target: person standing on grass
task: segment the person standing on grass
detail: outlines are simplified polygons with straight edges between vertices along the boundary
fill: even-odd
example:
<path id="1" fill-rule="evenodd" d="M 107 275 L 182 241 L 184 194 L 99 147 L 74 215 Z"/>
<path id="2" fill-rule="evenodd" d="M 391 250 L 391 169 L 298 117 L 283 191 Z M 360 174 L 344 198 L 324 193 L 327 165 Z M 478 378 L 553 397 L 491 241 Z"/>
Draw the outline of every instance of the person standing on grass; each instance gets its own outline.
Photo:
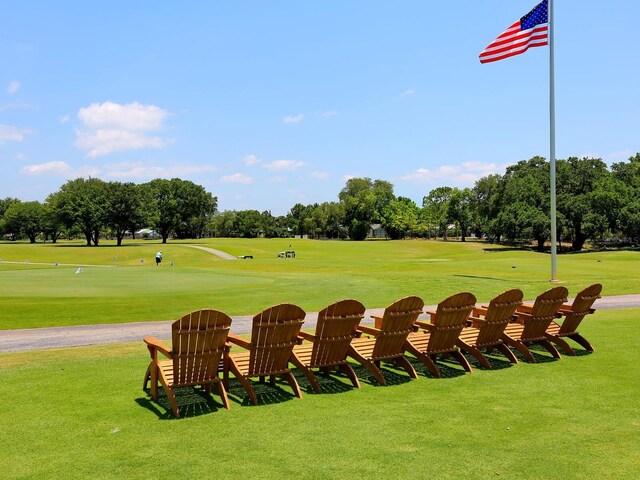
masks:
<path id="1" fill-rule="evenodd" d="M 161 264 L 162 260 L 162 255 L 163 257 L 162 251 L 158 251 L 160 252 L 157 252 L 155 257 L 156 265 L 158 266 Z"/>

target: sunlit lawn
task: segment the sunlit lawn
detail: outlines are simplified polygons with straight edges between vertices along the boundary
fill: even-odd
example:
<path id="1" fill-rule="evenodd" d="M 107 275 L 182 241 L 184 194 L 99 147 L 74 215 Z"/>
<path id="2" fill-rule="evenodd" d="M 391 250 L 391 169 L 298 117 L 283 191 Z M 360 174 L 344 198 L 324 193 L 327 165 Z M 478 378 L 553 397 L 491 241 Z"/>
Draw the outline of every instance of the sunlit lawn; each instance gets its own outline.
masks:
<path id="1" fill-rule="evenodd" d="M 306 381 L 298 375 L 305 396 L 296 400 L 285 384 L 258 386 L 260 405 L 250 407 L 243 389 L 231 381 L 232 410 L 223 410 L 215 397 L 209 401 L 189 389 L 178 398 L 186 418 L 173 420 L 164 397 L 155 405 L 140 388 L 148 359 L 143 343 L 6 354 L 0 354 L 0 426 L 0 475 L 3 479 L 246 478 L 358 479 L 475 478 L 583 478 L 637 478 L 640 473 L 640 383 L 637 379 L 640 327 L 640 310 L 600 311 L 586 320 L 581 331 L 594 345 L 597 352 L 551 361 L 511 366 L 498 356 L 493 357 L 494 371 L 486 371 L 474 364 L 474 373 L 466 374 L 454 363 L 444 367 L 446 378 L 434 379 L 420 366 L 418 380 L 409 380 L 403 371 L 384 369 L 390 386 L 375 387 L 362 369 L 357 370 L 364 386 L 355 391 L 344 378 L 321 379 L 327 394 L 312 394 Z M 542 350 L 536 351 L 541 361 L 550 359 Z"/>
<path id="2" fill-rule="evenodd" d="M 0 329 L 172 319 L 195 308 L 214 307 L 233 315 L 256 313 L 270 305 L 285 302 L 297 303 L 308 311 L 317 311 L 329 303 L 347 297 L 359 299 L 369 308 L 382 307 L 403 296 L 417 294 L 430 305 L 457 291 L 470 290 L 481 300 L 487 300 L 508 288 L 520 287 L 530 300 L 549 287 L 550 257 L 546 254 L 501 248 L 480 242 L 402 241 L 319 241 L 292 239 L 210 239 L 187 242 L 170 241 L 166 246 L 156 241 L 137 241 L 118 248 L 106 241 L 101 247 L 86 247 L 80 242 L 35 245 L 0 243 Z M 593 282 L 603 282 L 605 295 L 638 293 L 636 267 L 640 252 L 621 251 L 558 256 L 558 276 L 573 294 Z M 254 255 L 254 260 L 225 261 L 203 251 L 187 247 L 188 242 L 219 249 L 235 255 Z M 277 259 L 277 252 L 289 249 L 289 244 L 297 253 L 296 259 Z M 163 250 L 165 262 L 157 268 L 153 261 L 156 250 Z"/>

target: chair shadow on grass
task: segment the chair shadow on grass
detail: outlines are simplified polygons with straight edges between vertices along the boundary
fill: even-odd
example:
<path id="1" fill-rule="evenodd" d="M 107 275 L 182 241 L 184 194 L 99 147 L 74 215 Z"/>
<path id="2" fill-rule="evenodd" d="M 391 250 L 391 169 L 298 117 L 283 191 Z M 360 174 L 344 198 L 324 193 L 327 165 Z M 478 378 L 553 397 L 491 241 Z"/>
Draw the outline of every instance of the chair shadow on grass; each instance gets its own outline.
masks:
<path id="1" fill-rule="evenodd" d="M 346 375 L 335 371 L 329 372 L 331 373 L 320 372 L 316 369 L 314 369 L 315 376 L 321 388 L 321 394 L 336 394 L 348 392 L 355 389 Z M 316 394 L 308 380 L 301 371 L 296 369 L 292 370 L 301 389 L 304 393 L 312 395 Z"/>
<path id="2" fill-rule="evenodd" d="M 412 380 L 407 374 L 404 369 L 397 367 L 393 364 L 382 361 L 380 369 L 387 385 L 385 386 L 390 386 L 406 384 Z M 361 383 L 366 383 L 372 386 L 378 387 L 381 386 L 370 372 L 363 366 L 359 364 L 352 364 L 351 365 Z"/>
<path id="3" fill-rule="evenodd" d="M 275 386 L 269 382 L 269 376 L 263 381 L 250 380 L 258 401 L 258 406 L 282 403 L 296 398 L 291 389 L 288 383 L 278 377 Z M 227 393 L 230 400 L 243 406 L 254 406 L 250 401 L 249 397 L 241 383 L 234 378 L 230 378 Z"/>
<path id="4" fill-rule="evenodd" d="M 187 387 L 174 390 L 174 392 L 180 411 L 180 418 L 196 417 L 216 412 L 220 410 L 224 410 L 224 406 L 216 400 L 216 396 L 208 395 L 201 387 Z M 138 398 L 134 400 L 142 407 L 154 413 L 161 420 L 168 420 L 175 419 L 172 413 L 170 404 L 165 391 L 161 388 L 158 389 L 158 402 L 154 401 L 151 397 L 147 388 L 147 395 L 143 398 Z"/>

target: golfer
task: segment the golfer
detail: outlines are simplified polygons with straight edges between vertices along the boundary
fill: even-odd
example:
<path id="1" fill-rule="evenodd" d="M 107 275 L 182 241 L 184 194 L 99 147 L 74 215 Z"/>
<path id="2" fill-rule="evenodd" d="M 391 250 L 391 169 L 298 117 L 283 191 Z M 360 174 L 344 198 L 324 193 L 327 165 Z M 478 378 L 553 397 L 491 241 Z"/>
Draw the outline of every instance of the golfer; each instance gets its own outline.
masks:
<path id="1" fill-rule="evenodd" d="M 163 257 L 162 251 L 158 251 L 160 252 L 157 252 L 155 257 L 156 265 L 159 266 L 162 261 L 162 255 Z"/>

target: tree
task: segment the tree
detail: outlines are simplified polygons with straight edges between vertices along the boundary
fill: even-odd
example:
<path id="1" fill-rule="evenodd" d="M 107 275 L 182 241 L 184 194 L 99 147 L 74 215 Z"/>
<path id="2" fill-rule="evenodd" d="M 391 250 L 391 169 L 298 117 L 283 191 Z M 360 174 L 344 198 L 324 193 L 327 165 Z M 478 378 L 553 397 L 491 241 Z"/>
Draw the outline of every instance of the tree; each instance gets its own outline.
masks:
<path id="1" fill-rule="evenodd" d="M 557 208 L 565 217 L 571 226 L 572 250 L 580 251 L 588 237 L 588 233 L 584 228 L 584 218 L 593 211 L 591 198 L 598 182 L 602 182 L 609 174 L 606 164 L 600 159 L 586 157 L 581 159 L 571 157 L 566 160 L 557 161 Z M 594 233 L 598 233 L 593 229 L 598 223 L 590 222 L 590 230 Z"/>
<path id="2" fill-rule="evenodd" d="M 462 190 L 458 189 L 454 189 L 449 199 L 447 211 L 447 218 L 456 223 L 460 231 L 461 241 L 465 243 L 468 230 L 472 224 L 473 216 L 472 204 L 473 202 L 473 193 L 471 189 L 466 188 Z"/>
<path id="3" fill-rule="evenodd" d="M 145 184 L 143 188 L 146 189 L 153 200 L 153 207 L 155 211 L 154 226 L 162 238 L 162 243 L 166 243 L 168 236 L 174 231 L 180 220 L 179 206 L 178 201 L 175 195 L 174 186 L 170 180 L 162 179 L 155 179 Z"/>
<path id="4" fill-rule="evenodd" d="M 345 217 L 345 223 L 348 229 L 351 240 L 364 240 L 369 232 L 371 223 L 381 221 L 383 217 L 383 213 L 388 204 L 395 198 L 393 191 L 393 185 L 388 182 L 380 180 L 373 181 L 369 178 L 353 178 L 348 180 L 345 186 L 339 194 L 339 198 L 344 207 Z"/>
<path id="5" fill-rule="evenodd" d="M 213 217 L 209 223 L 208 227 L 215 237 L 237 237 L 236 224 L 236 220 L 237 212 L 233 211 L 224 211 L 213 216 Z"/>
<path id="6" fill-rule="evenodd" d="M 45 241 L 49 239 L 55 244 L 64 230 L 64 223 L 58 207 L 58 197 L 57 199 L 58 192 L 49 195 L 45 201 L 44 206 L 42 227 Z"/>
<path id="7" fill-rule="evenodd" d="M 84 234 L 88 246 L 92 244 L 98 246 L 100 233 L 105 224 L 106 212 L 106 185 L 104 181 L 93 178 L 86 179 L 79 178 L 65 183 L 56 194 L 56 208 L 61 219 L 67 228 L 78 227 Z"/>
<path id="8" fill-rule="evenodd" d="M 130 228 L 143 225 L 149 219 L 148 210 L 148 205 L 149 201 L 145 197 L 144 190 L 133 183 L 109 182 L 106 186 L 105 198 L 106 204 L 106 212 L 105 225 L 113 229 L 116 235 L 117 246 L 121 246 L 126 231 Z"/>
<path id="9" fill-rule="evenodd" d="M 489 234 L 499 242 L 502 233 L 498 219 L 503 200 L 504 188 L 505 183 L 502 176 L 497 174 L 494 174 L 477 180 L 473 189 L 474 195 L 475 213 L 477 220 L 476 230 L 475 232 L 478 237 Z"/>
<path id="10" fill-rule="evenodd" d="M 262 218 L 260 213 L 256 210 L 246 210 L 244 211 L 238 211 L 236 217 L 236 230 L 239 236 L 246 238 L 257 238 L 262 230 Z"/>
<path id="11" fill-rule="evenodd" d="M 436 224 L 438 231 L 436 234 L 440 233 L 444 240 L 447 240 L 448 226 L 450 222 L 448 208 L 449 201 L 454 191 L 453 187 L 444 186 L 431 190 L 428 195 L 423 198 L 423 209 L 427 211 L 427 216 Z"/>
<path id="12" fill-rule="evenodd" d="M 42 231 L 44 207 L 39 201 L 23 202 L 12 202 L 4 213 L 3 220 L 4 229 L 11 234 L 13 239 L 23 235 L 29 238 L 30 243 L 35 243 L 37 237 Z"/>
<path id="13" fill-rule="evenodd" d="M 406 235 L 414 232 L 418 224 L 419 216 L 419 211 L 418 207 L 413 200 L 405 197 L 399 197 L 390 202 L 385 209 L 382 221 L 382 225 L 391 239 L 403 239 Z"/>
<path id="14" fill-rule="evenodd" d="M 526 161 L 521 161 L 514 165 L 508 167 L 504 176 L 504 188 L 502 198 L 502 203 L 498 217 L 499 228 L 506 239 L 511 241 L 522 240 L 526 241 L 535 240 L 537 244 L 537 248 L 541 250 L 550 234 L 550 199 L 549 164 L 543 157 L 534 157 Z"/>

